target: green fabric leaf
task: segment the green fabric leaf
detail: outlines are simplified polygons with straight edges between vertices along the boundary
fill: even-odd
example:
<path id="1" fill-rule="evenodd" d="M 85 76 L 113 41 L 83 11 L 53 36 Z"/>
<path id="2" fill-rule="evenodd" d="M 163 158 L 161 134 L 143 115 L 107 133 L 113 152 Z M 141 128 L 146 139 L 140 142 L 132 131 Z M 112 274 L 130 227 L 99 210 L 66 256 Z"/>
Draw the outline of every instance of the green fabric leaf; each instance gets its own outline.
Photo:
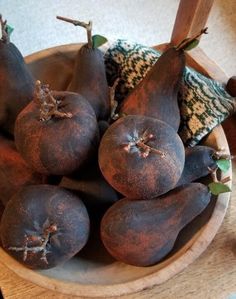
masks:
<path id="1" fill-rule="evenodd" d="M 98 35 L 93 35 L 92 38 L 93 44 L 93 48 L 97 48 L 101 46 L 103 44 L 107 42 L 107 40 L 104 36 Z"/>
<path id="2" fill-rule="evenodd" d="M 219 168 L 222 172 L 227 172 L 229 170 L 230 166 L 230 160 L 224 159 L 220 159 L 216 161 L 216 163 Z"/>
<path id="3" fill-rule="evenodd" d="M 198 43 L 199 45 L 199 40 L 197 39 L 195 39 L 185 45 L 184 48 L 185 51 L 187 51 L 191 50 L 196 47 L 197 47 Z"/>
<path id="4" fill-rule="evenodd" d="M 218 182 L 213 182 L 208 185 L 208 186 L 210 190 L 210 192 L 214 195 L 218 195 L 222 193 L 231 192 L 231 189 L 226 185 L 222 183 Z"/>
<path id="5" fill-rule="evenodd" d="M 8 34 L 9 37 L 14 30 L 14 28 L 9 25 L 6 25 L 6 30 Z"/>

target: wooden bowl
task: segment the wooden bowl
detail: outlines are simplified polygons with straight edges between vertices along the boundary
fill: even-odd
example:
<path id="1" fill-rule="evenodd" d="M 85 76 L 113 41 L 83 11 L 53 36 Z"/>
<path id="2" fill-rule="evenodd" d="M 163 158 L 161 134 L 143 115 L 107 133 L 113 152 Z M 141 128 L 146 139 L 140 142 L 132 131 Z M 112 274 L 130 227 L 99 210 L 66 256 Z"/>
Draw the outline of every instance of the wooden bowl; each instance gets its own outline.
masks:
<path id="1" fill-rule="evenodd" d="M 63 293 L 76 296 L 101 297 L 108 297 L 121 295 L 142 290 L 164 282 L 181 271 L 196 259 L 208 246 L 216 234 L 224 218 L 230 197 L 230 193 L 225 193 L 216 198 L 212 198 L 211 203 L 203 213 L 196 218 L 180 232 L 179 236 L 171 253 L 161 262 L 154 266 L 148 267 L 138 267 L 130 266 L 114 260 L 105 250 L 98 238 L 86 246 L 81 253 L 63 265 L 57 267 L 49 270 L 39 271 L 33 271 L 26 268 L 9 256 L 9 255 L 0 248 L 0 259 L 6 266 L 21 277 L 40 286 Z M 71 78 L 75 55 L 81 44 L 73 44 L 71 45 L 61 46 L 41 51 L 30 56 L 26 57 L 26 61 L 36 78 L 45 83 L 49 83 L 52 89 L 64 90 Z M 204 141 L 204 144 L 210 145 L 217 148 L 224 148 L 229 152 L 228 144 L 222 127 L 218 126 Z M 232 168 L 221 177 L 232 176 Z"/>

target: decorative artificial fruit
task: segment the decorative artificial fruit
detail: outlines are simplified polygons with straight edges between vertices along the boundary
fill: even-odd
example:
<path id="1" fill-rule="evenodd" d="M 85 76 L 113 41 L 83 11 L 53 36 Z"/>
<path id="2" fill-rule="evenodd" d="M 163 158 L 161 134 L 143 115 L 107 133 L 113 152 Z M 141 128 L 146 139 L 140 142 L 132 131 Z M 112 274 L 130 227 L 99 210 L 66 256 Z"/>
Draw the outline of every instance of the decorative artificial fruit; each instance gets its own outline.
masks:
<path id="1" fill-rule="evenodd" d="M 221 180 L 218 179 L 217 174 L 218 169 L 223 172 L 227 172 L 230 166 L 230 160 L 234 157 L 224 153 L 224 151 L 217 151 L 212 148 L 208 146 L 199 145 L 194 147 L 186 148 L 185 151 L 185 163 L 183 171 L 179 180 L 175 187 L 184 185 L 190 183 L 210 174 L 213 180 L 208 184 L 208 186 L 212 194 L 217 195 L 226 192 L 232 191 L 226 183 L 230 181 L 230 177 L 226 177 Z"/>
<path id="2" fill-rule="evenodd" d="M 232 76 L 234 77 L 231 77 L 228 81 L 226 85 L 226 90 L 231 96 L 236 97 L 236 76 Z"/>
<path id="3" fill-rule="evenodd" d="M 15 130 L 15 141 L 17 148 L 24 159 L 33 169 L 42 174 L 63 175 L 71 173 L 79 168 L 97 153 L 99 135 L 97 122 L 95 114 L 91 106 L 83 97 L 78 94 L 70 92 L 60 92 L 50 91 L 47 85 L 43 85 L 37 80 L 36 85 L 34 99 L 19 115 L 16 121 Z"/>
<path id="4" fill-rule="evenodd" d="M 21 156 L 17 151 L 15 146 L 14 141 L 8 139 L 0 135 L 0 191 L 1 189 L 0 196 L 0 200 L 4 206 L 5 206 L 10 198 L 22 187 L 26 185 L 37 184 L 41 184 L 47 182 L 47 177 L 37 173 L 33 172 L 32 170 L 26 163 Z"/>
<path id="5" fill-rule="evenodd" d="M 82 201 L 76 196 L 62 188 L 56 186 L 46 185 L 31 185 L 23 188 L 12 197 L 4 211 L 1 222 L 0 231 L 3 248 L 13 257 L 26 266 L 33 269 L 48 269 L 68 260 L 80 251 L 85 245 L 88 239 L 90 221 L 85 207 Z"/>
<path id="6" fill-rule="evenodd" d="M 69 176 L 64 176 L 60 182 L 60 186 L 70 190 L 76 193 L 83 201 L 90 215 L 90 219 L 92 220 L 95 218 L 100 218 L 109 207 L 120 198 L 118 193 L 109 185 L 102 175 L 98 166 L 98 165 L 93 166 L 88 165 L 82 173 L 78 172 L 78 174 L 75 173 Z"/>
<path id="7" fill-rule="evenodd" d="M 119 192 L 125 196 L 132 198 L 150 199 L 165 193 L 174 188 L 180 177 L 183 170 L 185 158 L 184 146 L 180 138 L 173 128 L 164 122 L 151 117 L 134 115 L 130 115 L 119 119 L 109 127 L 103 136 L 99 148 L 99 165 L 102 173 L 106 180 Z"/>
<path id="8" fill-rule="evenodd" d="M 10 28 L 5 20 L 4 22 L 0 14 L 0 21 L 2 32 L 2 36 L 0 40 L 0 110 L 0 128 L 4 131 L 9 133 L 13 136 L 15 120 L 20 111 L 32 100 L 34 88 L 34 80 L 27 66 L 24 61 L 23 57 L 18 49 L 14 44 L 10 42 Z"/>
<path id="9" fill-rule="evenodd" d="M 197 145 L 197 146 L 185 148 L 185 163 L 183 171 L 179 180 L 176 186 L 176 187 L 179 186 L 190 183 L 196 180 L 209 174 L 214 170 L 218 168 L 217 164 L 217 160 L 215 156 L 216 151 L 212 148 L 208 146 L 201 145 Z"/>
<path id="10" fill-rule="evenodd" d="M 200 183 L 193 183 L 177 188 L 159 198 L 155 198 L 149 201 L 137 199 L 131 199 L 125 198 L 120 200 L 107 210 L 103 218 L 101 224 L 101 237 L 105 247 L 114 258 L 125 263 L 137 266 L 149 266 L 155 264 L 165 257 L 172 249 L 179 233 L 183 228 L 205 209 L 210 201 L 211 194 L 207 186 Z"/>
<path id="11" fill-rule="evenodd" d="M 97 48 L 100 44 L 100 40 L 102 43 L 106 41 L 106 39 L 98 35 L 92 36 L 92 24 L 91 20 L 87 25 L 86 23 L 58 16 L 57 18 L 64 21 L 69 22 L 77 26 L 81 26 L 86 29 L 87 33 L 88 42 L 81 47 L 78 52 L 76 59 L 72 80 L 69 85 L 68 90 L 73 92 L 77 92 L 83 96 L 92 106 L 98 119 L 102 119 L 107 120 L 110 115 L 110 105 L 109 90 L 105 70 L 105 66 L 102 52 Z"/>
<path id="12" fill-rule="evenodd" d="M 118 110 L 119 115 L 141 115 L 150 116 L 166 122 L 177 131 L 180 123 L 180 113 L 178 103 L 178 93 L 185 65 L 185 54 L 184 50 L 188 49 L 194 42 L 199 35 L 206 33 L 206 29 L 204 29 L 196 37 L 181 42 L 177 47 L 173 46 L 166 50 L 152 67 L 145 77 L 130 93 L 124 100 Z"/>

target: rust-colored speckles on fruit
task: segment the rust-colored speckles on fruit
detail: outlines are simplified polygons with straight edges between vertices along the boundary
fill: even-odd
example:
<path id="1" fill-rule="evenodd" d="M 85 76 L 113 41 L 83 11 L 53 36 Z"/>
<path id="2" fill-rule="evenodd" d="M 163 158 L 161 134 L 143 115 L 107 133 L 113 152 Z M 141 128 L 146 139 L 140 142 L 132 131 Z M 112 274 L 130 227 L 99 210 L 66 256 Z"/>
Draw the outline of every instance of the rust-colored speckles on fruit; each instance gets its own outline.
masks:
<path id="1" fill-rule="evenodd" d="M 66 113 L 74 112 L 72 118 L 63 118 L 53 117 L 47 121 L 40 121 L 40 112 L 37 102 L 33 101 L 21 112 L 17 119 L 15 129 L 15 140 L 17 148 L 22 156 L 29 165 L 38 172 L 43 174 L 64 175 L 71 173 L 79 168 L 96 154 L 99 135 L 97 122 L 95 114 L 89 103 L 81 96 L 75 93 L 67 92 L 53 92 L 52 95 L 59 103 L 58 110 L 62 109 Z"/>
<path id="2" fill-rule="evenodd" d="M 169 191 L 175 186 L 182 172 L 184 164 L 184 147 L 182 142 L 177 134 L 172 127 L 163 122 L 153 118 L 143 116 L 133 115 L 121 118 L 111 125 L 104 134 L 99 147 L 99 164 L 101 171 L 106 179 L 117 191 L 126 196 L 132 198 L 138 198 L 149 199 Z"/>
<path id="3" fill-rule="evenodd" d="M 101 237 L 105 247 L 114 258 L 125 263 L 137 266 L 147 266 L 155 264 L 164 258 L 172 249 L 176 239 L 181 229 L 204 210 L 210 201 L 211 196 L 207 186 L 199 183 L 192 183 L 176 189 L 161 197 L 150 200 L 132 199 L 124 198 L 117 202 L 107 211 L 102 220 L 101 227 Z"/>
<path id="4" fill-rule="evenodd" d="M 164 121 L 174 128 L 177 133 L 180 122 L 180 115 L 177 97 L 180 84 L 185 64 L 185 58 L 183 50 L 177 50 L 174 48 L 170 48 L 163 53 L 144 78 L 130 93 L 118 108 L 119 115 L 141 115 L 150 116 L 160 120 Z"/>
<path id="5" fill-rule="evenodd" d="M 3 214 L 0 229 L 2 243 L 3 247 L 9 254 L 29 268 L 36 269 L 48 269 L 66 261 L 75 255 L 84 247 L 88 240 L 90 223 L 86 208 L 80 198 L 60 187 L 48 185 L 34 185 L 25 187 L 16 193 L 9 202 Z"/>

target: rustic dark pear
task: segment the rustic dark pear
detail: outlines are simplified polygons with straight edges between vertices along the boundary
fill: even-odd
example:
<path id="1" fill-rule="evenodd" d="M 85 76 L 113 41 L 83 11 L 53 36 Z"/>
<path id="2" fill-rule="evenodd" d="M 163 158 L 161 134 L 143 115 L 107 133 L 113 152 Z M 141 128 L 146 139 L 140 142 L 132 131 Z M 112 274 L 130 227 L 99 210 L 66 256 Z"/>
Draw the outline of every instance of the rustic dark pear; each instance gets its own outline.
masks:
<path id="1" fill-rule="evenodd" d="M 22 55 L 18 49 L 14 44 L 10 42 L 10 33 L 5 20 L 4 22 L 0 14 L 0 20 L 2 31 L 2 37 L 0 40 L 0 86 L 0 128 L 8 133 L 13 134 L 14 132 L 14 126 L 15 120 L 20 111 L 32 100 L 34 88 L 34 80 L 30 72 L 25 63 Z"/>
<path id="2" fill-rule="evenodd" d="M 27 163 L 37 172 L 48 175 L 65 175 L 73 172 L 80 168 L 97 154 L 99 134 L 96 116 L 90 104 L 79 94 L 70 92 L 61 92 L 51 91 L 47 85 L 43 85 L 38 80 L 36 83 L 34 100 L 26 106 L 17 117 L 15 128 L 15 142 L 18 150 Z"/>
<path id="3" fill-rule="evenodd" d="M 5 209 L 1 220 L 0 231 L 3 248 L 13 257 L 26 266 L 33 269 L 48 269 L 68 260 L 80 251 L 86 245 L 89 235 L 90 223 L 87 211 L 82 201 L 76 196 L 70 192 L 57 186 L 45 185 L 31 185 L 23 188 L 12 197 Z"/>
<path id="4" fill-rule="evenodd" d="M 14 141 L 8 139 L 0 135 L 0 191 L 1 189 L 0 196 L 0 200 L 3 204 L 5 206 L 11 197 L 22 187 L 26 185 L 39 184 L 45 183 L 47 181 L 47 177 L 37 173 L 33 172 L 32 170 L 26 163 L 21 156 L 17 151 L 15 146 Z"/>
<path id="5" fill-rule="evenodd" d="M 236 76 L 232 76 L 228 81 L 226 85 L 226 90 L 231 96 L 236 97 Z"/>
<path id="6" fill-rule="evenodd" d="M 179 180 L 176 186 L 176 187 L 179 186 L 190 183 L 209 174 L 213 171 L 214 171 L 218 168 L 217 163 L 217 159 L 218 161 L 219 157 L 217 157 L 217 151 L 214 149 L 208 146 L 200 145 L 198 145 L 194 147 L 189 147 L 185 148 L 185 162 L 183 171 Z"/>
<path id="7" fill-rule="evenodd" d="M 72 79 L 68 87 L 68 91 L 77 92 L 83 96 L 92 106 L 98 119 L 108 119 L 110 112 L 110 105 L 109 90 L 105 70 L 105 66 L 102 52 L 97 48 L 94 47 L 92 36 L 92 24 L 91 20 L 87 25 L 86 23 L 62 17 L 56 17 L 59 19 L 73 24 L 76 26 L 82 26 L 87 30 L 87 34 L 88 42 L 81 47 L 78 52 L 76 58 L 74 70 Z"/>
<path id="8" fill-rule="evenodd" d="M 180 177 L 184 166 L 185 157 L 183 144 L 180 138 L 174 129 L 164 122 L 151 117 L 136 115 L 131 115 L 120 118 L 108 128 L 102 138 L 100 143 L 98 156 L 99 166 L 104 177 L 118 192 L 130 198 L 136 198 L 149 199 L 165 193 L 174 188 Z"/>
<path id="9" fill-rule="evenodd" d="M 152 67 L 145 77 L 130 93 L 124 100 L 118 110 L 119 114 L 131 115 L 141 115 L 150 116 L 166 122 L 177 131 L 180 123 L 180 113 L 178 103 L 178 93 L 185 65 L 185 54 L 184 50 L 186 46 L 186 42 L 182 42 L 178 47 L 171 47 L 164 52 Z M 189 39 L 187 45 L 191 42 Z"/>
<path id="10" fill-rule="evenodd" d="M 63 177 L 60 183 L 60 186 L 76 193 L 83 201 L 88 211 L 91 220 L 101 219 L 101 217 L 110 206 L 120 198 L 118 193 L 112 188 L 103 177 L 97 164 L 90 163 L 83 171 L 79 171 L 69 176 L 63 176 Z"/>
<path id="11" fill-rule="evenodd" d="M 113 257 L 122 262 L 136 266 L 149 266 L 155 264 L 165 257 L 172 249 L 175 243 L 177 237 L 182 228 L 190 222 L 205 209 L 210 201 L 211 195 L 207 186 L 200 183 L 193 183 L 177 188 L 159 198 L 157 198 L 147 201 L 145 200 L 124 198 L 115 203 L 105 214 L 101 223 L 101 237 L 105 247 Z"/>

